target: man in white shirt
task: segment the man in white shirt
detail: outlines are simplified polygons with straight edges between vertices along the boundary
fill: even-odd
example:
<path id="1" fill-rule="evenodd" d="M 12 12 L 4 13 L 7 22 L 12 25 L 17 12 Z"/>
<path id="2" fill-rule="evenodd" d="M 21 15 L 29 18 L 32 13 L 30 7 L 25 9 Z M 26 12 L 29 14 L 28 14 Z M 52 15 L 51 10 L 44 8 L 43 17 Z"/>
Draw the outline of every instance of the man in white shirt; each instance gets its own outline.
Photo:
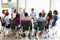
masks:
<path id="1" fill-rule="evenodd" d="M 24 13 L 26 13 L 26 9 L 24 8 L 22 13 L 21 14 L 20 18 L 21 16 L 21 18 L 24 17 Z"/>

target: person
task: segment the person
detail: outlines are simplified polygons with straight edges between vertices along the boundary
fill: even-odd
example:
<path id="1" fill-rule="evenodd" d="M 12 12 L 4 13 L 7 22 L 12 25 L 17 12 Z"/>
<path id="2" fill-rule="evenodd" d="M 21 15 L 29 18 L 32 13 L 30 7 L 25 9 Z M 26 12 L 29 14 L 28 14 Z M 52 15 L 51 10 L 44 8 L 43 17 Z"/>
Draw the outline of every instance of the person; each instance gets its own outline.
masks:
<path id="1" fill-rule="evenodd" d="M 43 11 L 42 9 L 42 17 L 45 17 L 45 13 L 46 14 L 44 9 Z"/>
<path id="2" fill-rule="evenodd" d="M 35 20 L 36 18 L 36 13 L 34 12 L 34 8 L 31 9 L 30 17 Z"/>
<path id="3" fill-rule="evenodd" d="M 30 20 L 31 22 L 31 19 L 28 15 L 28 13 L 23 14 L 26 16 L 24 18 L 23 16 L 21 20 Z"/>
<path id="4" fill-rule="evenodd" d="M 52 26 L 55 26 L 56 22 L 58 19 L 58 11 L 56 10 L 54 10 L 53 15 L 53 21 Z"/>
<path id="5" fill-rule="evenodd" d="M 22 16 L 23 18 L 26 11 L 26 9 L 24 8 L 22 13 L 20 17 L 22 18 Z"/>
<path id="6" fill-rule="evenodd" d="M 42 35 L 44 27 L 47 22 L 47 21 L 43 16 L 42 18 L 42 13 L 40 11 L 39 16 L 39 17 L 36 21 L 35 25 L 36 25 L 34 29 L 37 30 L 38 30 L 38 27 L 39 27 L 39 30 L 42 32 L 39 32 L 39 35 Z M 43 22 L 43 24 L 42 25 L 38 24 L 39 22 Z M 36 37 L 37 35 L 36 34 L 38 33 L 36 30 L 35 35 Z M 41 25 L 39 26 L 37 25 Z"/>
<path id="7" fill-rule="evenodd" d="M 4 20 L 5 22 L 5 26 L 4 30 L 5 28 L 4 32 L 4 36 L 9 34 L 10 30 L 9 31 L 10 25 L 9 16 L 9 12 L 6 12 Z"/>
<path id="8" fill-rule="evenodd" d="M 50 10 L 46 18 L 47 22 L 45 26 L 45 29 L 48 29 L 49 27 L 50 22 L 52 19 L 52 11 Z"/>
<path id="9" fill-rule="evenodd" d="M 27 21 L 31 21 L 30 25 L 32 23 L 31 19 L 28 15 L 28 13 L 23 14 L 26 16 L 22 17 L 22 19 L 20 20 Z M 30 28 L 30 31 L 32 31 L 32 25 Z M 28 37 L 30 38 L 31 34 L 30 36 L 30 32 Z M 25 28 L 25 26 L 24 28 L 23 30 L 26 31 L 24 30 Z M 25 34 L 24 32 L 23 34 Z M 26 29 L 27 31 L 27 28 Z"/>
<path id="10" fill-rule="evenodd" d="M 39 14 L 39 18 L 35 21 L 37 22 L 41 21 L 45 21 L 47 20 L 43 17 L 41 11 Z"/>
<path id="11" fill-rule="evenodd" d="M 6 28 L 10 28 L 9 24 L 10 26 L 9 17 L 9 13 L 7 12 L 6 12 L 5 17 L 4 21 L 5 19 L 5 24 Z"/>
<path id="12" fill-rule="evenodd" d="M 14 19 L 16 22 L 16 26 L 19 26 L 20 24 L 20 15 L 17 13 L 15 18 Z"/>
<path id="13" fill-rule="evenodd" d="M 13 18 L 15 18 L 17 13 L 17 10 L 15 9 L 13 14 Z"/>

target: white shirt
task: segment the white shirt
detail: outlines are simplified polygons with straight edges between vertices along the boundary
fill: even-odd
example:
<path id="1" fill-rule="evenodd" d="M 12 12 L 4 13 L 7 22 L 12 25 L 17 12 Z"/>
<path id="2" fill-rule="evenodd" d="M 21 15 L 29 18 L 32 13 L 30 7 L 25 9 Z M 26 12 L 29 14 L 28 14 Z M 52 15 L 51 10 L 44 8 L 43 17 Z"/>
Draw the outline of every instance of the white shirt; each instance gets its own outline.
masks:
<path id="1" fill-rule="evenodd" d="M 20 16 L 21 18 L 24 17 L 24 12 L 22 12 Z"/>
<path id="2" fill-rule="evenodd" d="M 13 13 L 13 18 L 17 17 L 16 16 L 16 13 Z"/>

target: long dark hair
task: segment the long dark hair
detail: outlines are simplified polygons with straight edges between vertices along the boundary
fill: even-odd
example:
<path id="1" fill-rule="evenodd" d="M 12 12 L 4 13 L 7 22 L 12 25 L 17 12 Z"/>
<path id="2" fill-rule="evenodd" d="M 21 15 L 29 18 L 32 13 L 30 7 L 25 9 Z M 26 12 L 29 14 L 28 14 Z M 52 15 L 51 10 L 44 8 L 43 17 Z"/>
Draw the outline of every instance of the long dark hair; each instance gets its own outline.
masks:
<path id="1" fill-rule="evenodd" d="M 16 17 L 16 18 L 20 18 L 20 16 L 17 12 Z"/>
<path id="2" fill-rule="evenodd" d="M 58 15 L 58 11 L 56 10 L 54 10 L 53 14 L 54 14 Z"/>
<path id="3" fill-rule="evenodd" d="M 50 10 L 47 16 L 49 16 L 52 20 L 52 11 Z"/>

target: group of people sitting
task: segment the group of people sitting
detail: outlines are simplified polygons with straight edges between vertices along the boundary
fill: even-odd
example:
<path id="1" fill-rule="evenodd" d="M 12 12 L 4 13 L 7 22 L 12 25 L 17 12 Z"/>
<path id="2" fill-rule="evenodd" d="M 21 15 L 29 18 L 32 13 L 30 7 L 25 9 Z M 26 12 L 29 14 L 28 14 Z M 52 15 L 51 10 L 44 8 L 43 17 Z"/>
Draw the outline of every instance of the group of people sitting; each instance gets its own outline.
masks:
<path id="1" fill-rule="evenodd" d="M 34 8 L 32 8 L 31 10 L 30 17 L 27 12 L 26 13 L 24 8 L 23 11 L 21 14 L 18 13 L 16 9 L 15 9 L 13 14 L 11 15 L 13 15 L 12 18 L 9 18 L 9 14 L 8 10 L 4 10 L 2 11 L 3 15 L 0 19 L 0 21 L 2 24 L 2 26 L 0 26 L 1 31 L 2 29 L 5 29 L 9 30 L 9 28 L 13 29 L 11 30 L 15 32 L 16 30 L 15 29 L 19 27 L 17 26 L 21 26 L 23 29 L 23 33 L 21 35 L 25 36 L 25 31 L 28 31 L 30 27 L 30 32 L 28 36 L 30 37 L 31 33 L 33 29 L 35 30 L 34 36 L 36 36 L 38 28 L 40 32 L 41 31 L 39 34 L 40 35 L 44 34 L 43 33 L 44 28 L 47 29 L 49 28 L 49 25 L 51 25 L 51 27 L 55 26 L 56 24 L 56 22 L 58 18 L 58 11 L 56 10 L 53 11 L 53 14 L 51 10 L 48 12 L 47 17 L 44 9 L 42 12 L 39 12 L 39 18 L 36 18 L 36 13 L 34 12 Z M 7 32 L 4 30 L 4 34 Z M 31 25 L 35 24 L 34 25 L 34 29 L 33 26 Z M 51 24 L 49 23 L 53 23 Z M 33 21 L 32 22 L 32 20 L 33 20 Z M 32 24 L 32 23 L 33 23 L 34 24 Z M 3 28 L 2 27 L 3 25 Z"/>
<path id="2" fill-rule="evenodd" d="M 33 9 L 32 7 L 31 12 L 29 17 L 28 13 L 23 10 L 25 12 L 23 13 L 24 15 L 21 19 L 21 20 L 26 21 L 31 21 L 31 23 L 33 22 L 31 20 L 33 19 L 34 29 L 35 30 L 34 34 L 36 37 L 37 31 L 37 30 L 42 31 L 38 34 L 41 35 L 43 34 L 44 27 L 46 32 L 46 29 L 49 29 L 50 26 L 51 28 L 55 26 L 56 24 L 57 19 L 58 21 L 58 12 L 59 11 L 55 10 L 53 12 L 50 10 L 47 15 L 47 17 L 45 11 L 44 10 L 41 12 L 39 12 L 39 18 L 36 18 L 36 13 L 34 11 L 34 7 Z M 30 28 L 31 30 L 29 31 L 33 30 L 33 28 L 32 30 L 33 26 L 29 26 L 32 28 Z M 26 25 L 25 27 L 27 28 Z M 22 21 L 21 22 L 22 24 Z"/>

